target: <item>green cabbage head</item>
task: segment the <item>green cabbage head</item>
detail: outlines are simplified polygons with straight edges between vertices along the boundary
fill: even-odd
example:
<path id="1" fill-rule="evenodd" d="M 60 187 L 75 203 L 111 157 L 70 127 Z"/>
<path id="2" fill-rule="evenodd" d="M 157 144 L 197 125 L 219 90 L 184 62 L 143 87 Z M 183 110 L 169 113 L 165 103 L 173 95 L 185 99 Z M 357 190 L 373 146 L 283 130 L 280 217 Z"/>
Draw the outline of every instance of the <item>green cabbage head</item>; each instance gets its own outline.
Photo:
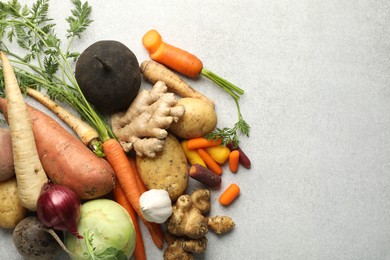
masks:
<path id="1" fill-rule="evenodd" d="M 78 226 L 78 232 L 84 239 L 78 239 L 72 233 L 67 232 L 65 236 L 65 244 L 68 250 L 74 254 L 70 258 L 77 260 L 90 259 L 103 260 L 101 259 L 126 260 L 130 258 L 134 251 L 136 236 L 134 226 L 130 216 L 124 208 L 115 201 L 107 199 L 96 199 L 85 202 L 81 207 L 80 220 Z"/>

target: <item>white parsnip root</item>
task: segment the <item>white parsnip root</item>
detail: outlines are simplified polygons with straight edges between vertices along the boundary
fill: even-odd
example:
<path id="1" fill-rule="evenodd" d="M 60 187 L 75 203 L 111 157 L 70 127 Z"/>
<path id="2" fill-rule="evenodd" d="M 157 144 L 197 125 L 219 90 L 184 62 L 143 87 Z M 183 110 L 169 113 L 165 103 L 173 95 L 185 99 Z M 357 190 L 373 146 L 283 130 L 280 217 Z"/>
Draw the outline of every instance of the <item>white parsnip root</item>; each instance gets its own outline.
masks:
<path id="1" fill-rule="evenodd" d="M 78 117 L 63 107 L 62 107 L 52 100 L 47 96 L 40 92 L 36 90 L 31 88 L 27 88 L 27 94 L 35 99 L 49 109 L 54 113 L 73 130 L 83 143 L 88 147 L 93 148 L 93 142 L 99 139 L 99 135 L 95 129 L 90 126 L 87 122 L 83 121 Z"/>
<path id="2" fill-rule="evenodd" d="M 141 63 L 140 68 L 141 72 L 145 79 L 154 84 L 159 81 L 163 81 L 167 86 L 169 91 L 175 93 L 181 97 L 185 97 L 196 98 L 203 100 L 208 103 L 214 108 L 214 100 L 211 99 L 193 88 L 185 81 L 174 72 L 165 66 L 155 61 L 151 60 L 147 60 Z"/>
<path id="3" fill-rule="evenodd" d="M 17 181 L 19 198 L 22 206 L 32 211 L 36 211 L 36 205 L 38 197 L 39 197 L 42 185 L 48 181 L 48 179 L 40 161 L 37 150 L 30 118 L 28 113 L 26 104 L 17 82 L 12 66 L 9 61 L 7 56 L 4 52 L 0 52 L 0 57 L 2 61 L 2 65 L 5 83 L 5 91 L 7 100 L 8 118 L 8 122 L 11 134 L 14 163 Z"/>

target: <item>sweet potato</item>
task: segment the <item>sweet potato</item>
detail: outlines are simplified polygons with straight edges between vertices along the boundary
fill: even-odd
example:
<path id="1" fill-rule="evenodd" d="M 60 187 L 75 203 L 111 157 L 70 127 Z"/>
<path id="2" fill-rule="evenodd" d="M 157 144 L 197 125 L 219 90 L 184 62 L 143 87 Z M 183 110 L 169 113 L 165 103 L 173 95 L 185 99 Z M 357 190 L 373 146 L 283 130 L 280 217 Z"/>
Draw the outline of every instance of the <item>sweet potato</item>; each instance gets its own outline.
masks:
<path id="1" fill-rule="evenodd" d="M 9 129 L 4 128 L 0 128 L 0 148 L 1 146 L 0 153 L 0 181 L 3 181 L 8 179 L 13 176 L 15 175 L 13 160 L 12 148 L 11 141 L 11 137 Z"/>
<path id="2" fill-rule="evenodd" d="M 107 194 L 113 189 L 115 182 L 115 175 L 113 170 L 106 160 L 97 156 L 90 150 L 78 139 L 64 128 L 55 120 L 43 112 L 36 109 L 31 106 L 27 106 L 32 123 L 34 135 L 40 160 L 50 180 L 57 184 L 60 184 L 69 187 L 77 193 L 81 199 L 93 199 Z M 5 99 L 0 99 L 0 107 L 7 120 L 7 103 Z"/>

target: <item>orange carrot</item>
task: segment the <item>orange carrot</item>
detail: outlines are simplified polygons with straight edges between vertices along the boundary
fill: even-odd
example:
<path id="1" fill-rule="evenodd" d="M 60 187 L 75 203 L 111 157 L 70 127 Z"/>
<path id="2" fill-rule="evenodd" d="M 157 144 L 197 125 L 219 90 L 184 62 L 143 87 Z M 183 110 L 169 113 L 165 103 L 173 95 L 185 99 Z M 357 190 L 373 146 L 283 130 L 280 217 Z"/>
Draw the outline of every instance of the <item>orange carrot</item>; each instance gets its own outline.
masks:
<path id="1" fill-rule="evenodd" d="M 204 148 L 219 145 L 222 143 L 222 139 L 207 139 L 203 137 L 199 137 L 197 138 L 193 138 L 188 140 L 187 144 L 187 148 L 191 150 L 193 149 Z"/>
<path id="2" fill-rule="evenodd" d="M 226 206 L 233 202 L 238 196 L 240 193 L 240 189 L 238 185 L 234 183 L 233 183 L 221 194 L 219 198 L 219 202 L 223 205 Z"/>
<path id="3" fill-rule="evenodd" d="M 241 165 L 248 169 L 252 168 L 251 167 L 251 162 L 249 158 L 242 149 L 238 146 L 235 147 L 233 143 L 228 143 L 227 146 L 231 151 L 234 150 L 238 150 L 240 152 L 239 161 Z"/>
<path id="4" fill-rule="evenodd" d="M 138 172 L 138 170 L 136 164 L 135 158 L 129 156 L 128 159 L 133 170 L 137 183 L 139 189 L 141 194 L 148 190 L 147 189 Z"/>
<path id="5" fill-rule="evenodd" d="M 234 150 L 230 152 L 229 157 L 229 168 L 232 173 L 236 173 L 238 169 L 239 165 L 239 158 L 240 152 L 238 150 Z"/>
<path id="6" fill-rule="evenodd" d="M 121 146 L 119 142 L 115 139 L 109 139 L 103 142 L 103 151 L 105 155 L 107 160 L 113 168 L 120 186 L 121 186 L 126 197 L 138 215 L 152 234 L 151 234 L 153 238 L 157 239 L 158 237 L 156 233 L 153 228 L 153 225 L 144 218 L 141 211 L 139 200 L 141 193 L 138 186 L 135 174 L 129 160 Z M 159 246 L 163 247 L 163 242 L 159 243 Z"/>
<path id="7" fill-rule="evenodd" d="M 136 260 L 142 260 L 146 259 L 146 255 L 144 243 L 141 230 L 139 224 L 136 212 L 134 210 L 124 194 L 122 189 L 118 183 L 113 190 L 114 200 L 122 206 L 129 214 L 133 222 L 136 233 L 136 242 L 134 251 L 134 255 Z"/>
<path id="8" fill-rule="evenodd" d="M 200 147 L 197 151 L 200 156 L 206 164 L 210 170 L 219 175 L 223 174 L 222 173 L 222 169 L 220 165 L 207 153 L 205 149 L 201 148 Z"/>
<path id="9" fill-rule="evenodd" d="M 150 30 L 142 37 L 142 42 L 145 47 L 149 52 L 152 59 L 171 68 L 176 71 L 186 76 L 194 78 L 198 76 L 201 72 L 203 67 L 202 61 L 192 54 L 186 51 L 166 43 L 162 41 L 161 35 L 155 30 Z"/>
<path id="10" fill-rule="evenodd" d="M 160 225 L 156 223 L 150 222 L 151 226 L 147 226 L 149 232 L 153 241 L 158 248 L 162 248 L 164 239 L 163 233 L 162 229 Z M 128 158 L 133 171 L 136 178 L 137 184 L 141 194 L 146 191 L 147 191 L 147 189 L 138 172 L 137 166 L 134 158 L 129 156 Z"/>

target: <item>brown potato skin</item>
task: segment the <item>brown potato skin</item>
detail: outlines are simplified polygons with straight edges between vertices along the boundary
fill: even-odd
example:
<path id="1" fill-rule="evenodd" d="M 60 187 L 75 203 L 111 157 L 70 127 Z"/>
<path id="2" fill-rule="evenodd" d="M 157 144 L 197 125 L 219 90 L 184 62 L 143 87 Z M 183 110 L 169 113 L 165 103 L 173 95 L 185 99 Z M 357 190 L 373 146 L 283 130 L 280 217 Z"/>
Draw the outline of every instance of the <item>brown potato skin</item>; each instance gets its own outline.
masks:
<path id="1" fill-rule="evenodd" d="M 180 98 L 177 103 L 178 106 L 181 105 L 185 107 L 185 112 L 183 116 L 177 122 L 173 122 L 168 130 L 176 136 L 185 139 L 189 139 L 199 137 L 214 130 L 217 124 L 218 118 L 213 106 L 209 103 L 203 100 L 195 98 Z"/>
<path id="2" fill-rule="evenodd" d="M 163 189 L 167 191 L 172 201 L 176 201 L 177 198 L 184 193 L 188 185 L 189 178 L 187 160 L 179 142 L 173 135 L 169 134 L 166 139 L 165 145 L 163 151 L 153 158 L 136 156 L 136 163 L 139 174 L 147 189 Z"/>
<path id="3" fill-rule="evenodd" d="M 11 137 L 9 129 L 1 128 L 0 129 L 0 181 L 3 181 L 8 179 L 13 176 L 15 175 L 13 160 Z"/>
<path id="4" fill-rule="evenodd" d="M 17 182 L 15 176 L 4 181 L 0 182 L 0 227 L 7 229 L 11 229 L 16 227 L 19 222 L 26 217 L 27 213 L 27 209 L 23 208 L 19 200 L 17 188 Z"/>

